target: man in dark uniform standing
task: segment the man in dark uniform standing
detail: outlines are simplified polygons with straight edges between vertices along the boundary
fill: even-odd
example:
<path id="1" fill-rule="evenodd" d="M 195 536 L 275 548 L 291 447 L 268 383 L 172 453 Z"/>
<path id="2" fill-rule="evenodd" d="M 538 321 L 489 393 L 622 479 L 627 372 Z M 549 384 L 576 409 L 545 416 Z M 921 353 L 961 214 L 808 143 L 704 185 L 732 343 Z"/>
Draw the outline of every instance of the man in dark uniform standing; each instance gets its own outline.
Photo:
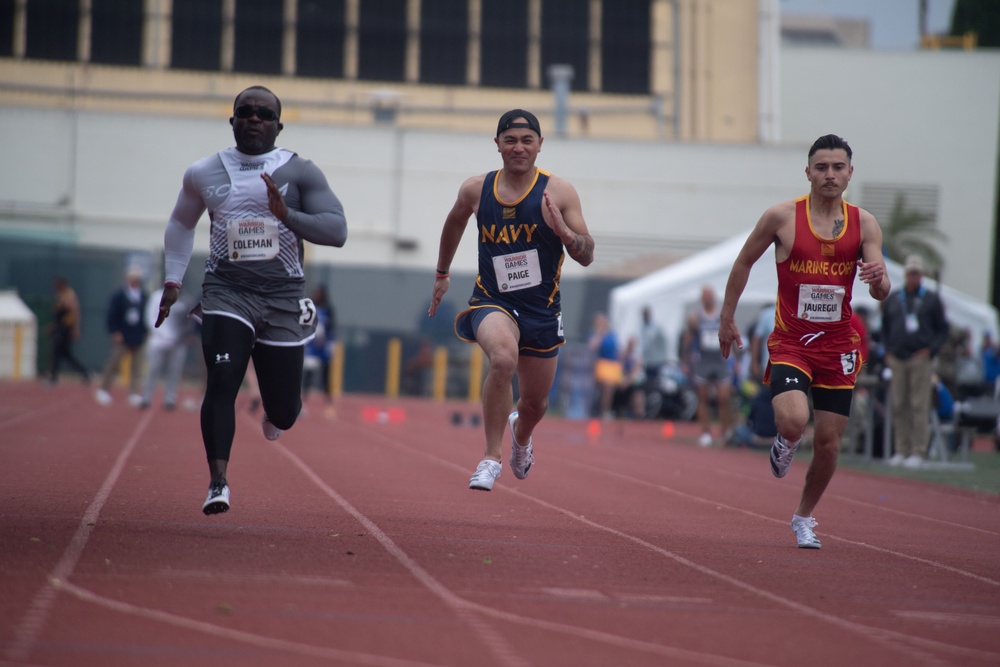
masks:
<path id="1" fill-rule="evenodd" d="M 456 317 L 455 332 L 463 340 L 479 343 L 490 363 L 483 390 L 483 404 L 486 451 L 470 481 L 470 489 L 490 491 L 501 470 L 501 444 L 506 426 L 510 426 L 512 439 L 510 462 L 515 478 L 525 479 L 533 462 L 532 431 L 545 414 L 557 366 L 558 347 L 564 343 L 559 287 L 564 252 L 585 267 L 593 261 L 594 243 L 588 231 L 577 192 L 570 183 L 534 166 L 543 142 L 538 118 L 529 111 L 514 109 L 501 115 L 495 140 L 504 168 L 469 178 L 461 186 L 457 198 L 444 223 L 429 315 L 433 317 L 450 284 L 450 267 L 471 215 L 477 219 L 479 272 L 467 310 Z M 516 372 L 520 398 L 514 411 L 512 381 Z"/>

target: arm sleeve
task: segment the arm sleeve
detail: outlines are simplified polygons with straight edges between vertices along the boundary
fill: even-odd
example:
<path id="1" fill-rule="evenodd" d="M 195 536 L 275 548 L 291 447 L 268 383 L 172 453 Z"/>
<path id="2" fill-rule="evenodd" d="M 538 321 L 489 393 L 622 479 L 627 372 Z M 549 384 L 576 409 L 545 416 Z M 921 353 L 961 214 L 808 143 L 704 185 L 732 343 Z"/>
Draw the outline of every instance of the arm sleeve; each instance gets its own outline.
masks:
<path id="1" fill-rule="evenodd" d="M 289 214 L 284 224 L 301 238 L 314 244 L 342 247 L 347 239 L 347 225 L 343 207 L 339 199 L 330 188 L 321 170 L 310 161 L 303 160 L 302 175 L 298 182 L 301 194 L 302 211 L 289 210 Z"/>
<path id="2" fill-rule="evenodd" d="M 205 204 L 194 182 L 192 170 L 190 167 L 185 173 L 182 186 L 164 234 L 164 245 L 165 281 L 181 284 L 192 255 L 196 225 L 205 210 Z"/>

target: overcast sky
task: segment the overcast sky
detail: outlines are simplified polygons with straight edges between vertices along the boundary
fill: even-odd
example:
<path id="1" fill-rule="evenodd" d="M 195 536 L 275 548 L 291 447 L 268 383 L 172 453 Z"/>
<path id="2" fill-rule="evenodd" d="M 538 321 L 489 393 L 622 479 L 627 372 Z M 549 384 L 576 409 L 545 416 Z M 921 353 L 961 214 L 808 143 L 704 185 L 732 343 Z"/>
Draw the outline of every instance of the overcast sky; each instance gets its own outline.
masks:
<path id="1" fill-rule="evenodd" d="M 880 50 L 911 50 L 919 47 L 919 10 L 920 0 L 778 0 L 782 13 L 859 18 L 866 18 L 870 21 L 872 48 Z M 931 34 L 944 33 L 949 29 L 954 0 L 928 0 L 928 30 Z"/>

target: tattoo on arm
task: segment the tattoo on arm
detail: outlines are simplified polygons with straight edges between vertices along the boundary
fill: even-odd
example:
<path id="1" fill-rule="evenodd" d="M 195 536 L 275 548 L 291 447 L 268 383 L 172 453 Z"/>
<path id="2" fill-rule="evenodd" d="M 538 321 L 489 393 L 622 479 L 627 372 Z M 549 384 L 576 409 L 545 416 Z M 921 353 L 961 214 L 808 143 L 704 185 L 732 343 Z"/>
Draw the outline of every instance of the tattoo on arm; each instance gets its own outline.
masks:
<path id="1" fill-rule="evenodd" d="M 835 238 L 839 235 L 842 230 L 844 226 L 844 220 L 836 219 L 833 226 L 833 237 Z"/>
<path id="2" fill-rule="evenodd" d="M 587 234 L 577 234 L 573 240 L 566 247 L 567 253 L 576 261 L 584 266 L 589 265 L 593 260 L 594 242 L 592 237 Z"/>

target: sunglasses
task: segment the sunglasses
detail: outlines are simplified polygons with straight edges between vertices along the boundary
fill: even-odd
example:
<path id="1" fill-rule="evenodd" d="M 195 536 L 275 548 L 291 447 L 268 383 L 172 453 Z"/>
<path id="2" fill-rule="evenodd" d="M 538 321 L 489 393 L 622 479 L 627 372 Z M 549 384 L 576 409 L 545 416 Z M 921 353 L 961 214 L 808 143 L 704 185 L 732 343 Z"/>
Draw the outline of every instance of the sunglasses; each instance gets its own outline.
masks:
<path id="1" fill-rule="evenodd" d="M 268 122 L 278 120 L 278 115 L 276 111 L 268 107 L 261 106 L 257 107 L 249 105 L 242 105 L 235 108 L 234 113 L 237 118 L 244 119 L 248 119 L 255 115 L 262 121 Z"/>

